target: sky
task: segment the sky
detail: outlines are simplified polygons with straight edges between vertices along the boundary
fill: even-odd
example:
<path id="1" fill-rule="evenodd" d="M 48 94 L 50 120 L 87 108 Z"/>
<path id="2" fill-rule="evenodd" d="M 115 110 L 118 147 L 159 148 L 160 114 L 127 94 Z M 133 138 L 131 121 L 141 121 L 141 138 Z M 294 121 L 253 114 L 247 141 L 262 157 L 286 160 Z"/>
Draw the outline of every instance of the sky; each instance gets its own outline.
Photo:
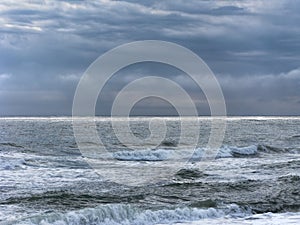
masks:
<path id="1" fill-rule="evenodd" d="M 224 95 L 228 115 L 300 115 L 300 1 L 296 0 L 223 0 L 218 1 L 198 0 L 169 0 L 139 1 L 135 0 L 119 1 L 100 0 L 96 1 L 54 1 L 30 0 L 18 1 L 0 1 L 0 116 L 16 115 L 71 115 L 74 92 L 81 77 L 90 64 L 101 55 L 113 48 L 132 41 L 149 40 L 160 40 L 173 42 L 192 50 L 204 60 L 217 77 Z M 97 114 L 104 115 L 109 114 L 114 97 L 127 83 L 143 76 L 161 76 L 172 80 L 184 87 L 197 104 L 199 115 L 209 114 L 209 108 L 202 92 L 182 71 L 159 63 L 141 63 L 122 69 L 111 78 L 99 96 L 97 106 Z M 148 98 L 139 102 L 131 112 L 135 115 L 168 115 L 176 114 L 176 110 L 165 101 L 152 98 Z"/>

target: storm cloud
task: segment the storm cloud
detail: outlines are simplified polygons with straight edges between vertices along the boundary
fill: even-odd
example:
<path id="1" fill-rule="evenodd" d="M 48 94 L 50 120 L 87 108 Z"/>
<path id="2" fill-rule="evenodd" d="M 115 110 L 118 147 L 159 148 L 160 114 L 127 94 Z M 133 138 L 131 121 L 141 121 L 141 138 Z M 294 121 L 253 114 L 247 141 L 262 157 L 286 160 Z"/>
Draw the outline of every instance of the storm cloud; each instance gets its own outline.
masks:
<path id="1" fill-rule="evenodd" d="M 84 71 L 99 56 L 112 48 L 132 41 L 153 39 L 174 42 L 190 49 L 201 57 L 216 75 L 224 93 L 228 114 L 233 115 L 300 115 L 300 21 L 300 2 L 295 0 L 277 0 L 271 1 L 249 0 L 204 1 L 195 0 L 137 1 L 133 0 L 121 1 L 15 1 L 10 0 L 0 2 L 0 115 L 71 115 L 72 101 L 77 84 Z M 99 114 L 108 114 L 113 100 L 119 90 L 129 82 L 139 77 L 152 75 L 170 78 L 186 89 L 198 105 L 199 113 L 208 114 L 209 110 L 203 94 L 187 76 L 180 71 L 161 65 L 155 65 L 146 63 L 128 68 L 118 72 L 107 85 L 100 97 L 98 106 Z M 136 111 L 141 114 L 149 111 L 149 106 L 158 114 L 173 114 L 173 108 L 154 99 L 150 105 L 148 100 Z"/>

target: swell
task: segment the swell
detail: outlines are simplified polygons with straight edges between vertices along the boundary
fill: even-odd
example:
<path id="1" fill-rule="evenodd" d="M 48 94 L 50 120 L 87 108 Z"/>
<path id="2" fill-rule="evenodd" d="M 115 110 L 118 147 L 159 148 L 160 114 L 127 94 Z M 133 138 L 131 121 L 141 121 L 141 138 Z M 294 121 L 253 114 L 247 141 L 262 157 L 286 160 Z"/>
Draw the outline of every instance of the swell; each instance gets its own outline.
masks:
<path id="1" fill-rule="evenodd" d="M 198 200 L 202 199 L 204 200 L 213 197 L 212 199 L 217 202 L 222 202 L 228 204 L 234 203 L 241 206 L 248 206 L 253 212 L 258 213 L 274 212 L 275 213 L 290 211 L 300 211 L 300 176 L 296 174 L 288 174 L 290 175 L 281 176 L 276 179 L 260 180 L 254 180 L 248 179 L 231 182 L 200 182 L 176 182 L 165 185 L 164 188 L 163 193 L 177 193 L 178 196 L 182 196 L 183 193 L 190 193 L 189 195 L 185 195 L 185 199 L 192 204 L 196 196 L 198 196 Z"/>
<path id="2" fill-rule="evenodd" d="M 179 207 L 183 205 L 190 207 L 200 207 L 202 208 L 215 207 L 221 204 L 236 204 L 250 209 L 256 213 L 296 211 L 300 211 L 300 176 L 296 174 L 281 176 L 276 179 L 260 180 L 254 180 L 248 179 L 236 181 L 227 181 L 221 182 L 190 181 L 174 180 L 168 184 L 147 186 L 143 187 L 123 187 L 116 184 L 108 183 L 106 184 L 101 182 L 93 184 L 88 183 L 76 184 L 68 190 L 47 192 L 25 197 L 12 197 L 0 202 L 1 205 L 12 205 L 16 204 L 24 207 L 48 210 L 82 209 L 89 207 L 95 207 L 100 204 L 119 204 L 124 203 L 137 204 L 141 204 L 145 206 L 161 206 L 168 207 L 175 206 Z M 201 176 L 203 175 L 192 171 L 181 171 L 181 176 Z"/>
<path id="3" fill-rule="evenodd" d="M 0 204 L 5 205 L 17 204 L 26 205 L 29 207 L 33 207 L 38 206 L 39 208 L 50 209 L 48 208 L 62 209 L 62 210 L 66 208 L 71 209 L 79 209 L 87 207 L 94 207 L 100 204 L 107 204 L 127 202 L 128 203 L 133 203 L 145 198 L 144 194 L 128 195 L 115 195 L 111 193 L 80 193 L 69 191 L 48 191 L 46 192 L 29 196 L 21 197 L 12 197 L 0 202 Z"/>
<path id="4" fill-rule="evenodd" d="M 264 153 L 294 153 L 298 154 L 300 153 L 300 149 L 298 148 L 284 148 L 278 147 L 267 145 L 258 145 L 257 148 L 259 152 Z"/>
<path id="5" fill-rule="evenodd" d="M 0 143 L 0 146 L 7 146 L 17 148 L 24 148 L 24 146 L 18 144 L 13 142 L 3 142 L 5 143 Z"/>

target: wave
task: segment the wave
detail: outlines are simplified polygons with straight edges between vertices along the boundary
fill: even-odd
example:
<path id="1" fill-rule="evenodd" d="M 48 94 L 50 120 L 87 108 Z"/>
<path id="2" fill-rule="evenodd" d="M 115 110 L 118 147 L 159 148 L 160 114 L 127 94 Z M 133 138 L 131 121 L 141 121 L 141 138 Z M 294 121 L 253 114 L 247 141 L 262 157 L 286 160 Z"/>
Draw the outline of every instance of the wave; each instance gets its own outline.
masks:
<path id="1" fill-rule="evenodd" d="M 177 147 L 178 145 L 179 144 L 175 141 L 173 140 L 167 140 L 163 141 L 160 145 L 160 146 L 173 147 Z"/>
<path id="2" fill-rule="evenodd" d="M 292 138 L 300 138 L 300 134 L 296 135 L 293 135 Z"/>
<path id="3" fill-rule="evenodd" d="M 12 170 L 16 169 L 21 168 L 26 164 L 24 159 L 13 158 L 9 157 L 0 157 L 0 169 L 5 170 Z"/>
<path id="4" fill-rule="evenodd" d="M 162 161 L 166 160 L 170 158 L 173 153 L 174 155 L 174 150 L 158 149 L 156 150 L 149 150 L 125 151 L 121 151 L 113 153 L 113 157 L 118 160 L 127 161 Z"/>
<path id="5" fill-rule="evenodd" d="M 234 204 L 228 205 L 221 208 L 205 208 L 207 209 L 185 207 L 181 208 L 153 210 L 147 209 L 142 209 L 139 207 L 135 207 L 131 205 L 115 204 L 111 204 L 109 205 L 104 205 L 94 208 L 88 208 L 80 210 L 68 212 L 64 214 L 62 213 L 54 213 L 41 215 L 25 219 L 25 220 L 16 222 L 13 224 L 21 224 L 25 225 L 41 224 L 46 225 L 50 224 L 57 225 L 65 225 L 69 224 L 76 225 L 93 224 L 97 225 L 108 224 L 114 225 L 115 224 L 132 225 L 169 224 L 175 223 L 196 221 L 208 218 L 219 218 L 227 216 L 242 217 L 250 215 L 249 210 L 243 209 Z"/>
<path id="6" fill-rule="evenodd" d="M 154 150 L 149 149 L 145 150 L 135 150 L 137 151 L 132 150 L 120 151 L 113 153 L 113 157 L 118 160 L 127 161 L 162 161 L 172 159 L 179 159 L 181 154 L 183 157 L 189 154 L 188 153 L 187 150 L 183 150 L 161 149 L 156 149 Z M 225 146 L 219 149 L 219 151 L 216 157 L 217 158 L 237 157 L 242 156 L 250 156 L 258 154 L 258 150 L 257 146 L 253 145 L 252 146 L 242 147 L 231 147 Z M 192 155 L 191 160 L 198 160 L 202 157 L 205 152 L 205 148 L 197 148 Z"/>
<path id="7" fill-rule="evenodd" d="M 195 168 L 191 169 L 193 168 L 182 168 L 184 169 L 180 169 L 176 174 L 177 177 L 184 178 L 184 179 L 197 178 L 208 176 L 209 175 L 207 175 L 201 171 Z"/>
<path id="8" fill-rule="evenodd" d="M 178 160 L 188 160 L 187 156 L 191 154 L 191 149 L 187 149 L 177 150 L 168 148 L 168 149 L 161 148 L 161 149 L 132 150 L 128 150 L 118 151 L 113 153 L 113 158 L 117 160 L 124 161 L 155 161 Z M 220 148 L 215 158 L 222 158 L 245 157 L 251 157 L 259 155 L 261 153 L 293 153 L 297 150 L 283 149 L 285 148 L 278 148 L 265 145 L 253 145 L 244 147 L 228 146 L 224 146 Z M 36 158 L 34 159 L 27 154 L 26 153 L 26 158 L 30 158 L 30 160 L 26 160 L 21 157 L 0 156 L 0 169 L 5 170 L 12 170 L 22 168 L 25 166 L 34 166 L 38 161 L 35 162 Z M 193 153 L 189 160 L 192 162 L 201 160 L 205 152 L 205 148 L 197 148 Z M 73 164 L 80 162 L 76 160 L 77 161 L 69 161 Z"/>
<path id="9" fill-rule="evenodd" d="M 179 159 L 186 156 L 190 154 L 191 150 L 182 149 L 184 150 L 165 149 L 157 149 L 153 150 L 149 149 L 145 150 L 130 150 L 120 151 L 113 153 L 113 157 L 118 160 L 127 161 L 162 161 L 172 159 Z M 261 153 L 284 153 L 288 152 L 292 153 L 295 151 L 291 150 L 282 148 L 278 148 L 265 145 L 251 145 L 243 147 L 231 146 L 224 146 L 219 149 L 216 158 L 222 158 L 245 157 L 250 157 L 257 156 Z M 200 160 L 203 156 L 207 148 L 197 148 L 193 153 L 189 161 L 195 161 Z"/>
<path id="10" fill-rule="evenodd" d="M 274 154 L 274 153 L 278 154 L 283 153 L 298 154 L 300 153 L 300 149 L 290 148 L 285 148 L 275 147 L 267 145 L 251 145 L 249 146 L 242 147 L 230 146 L 224 146 L 220 148 L 216 156 L 216 158 L 222 158 L 243 157 L 251 157 L 260 155 L 261 153 Z M 195 150 L 194 154 L 191 159 L 200 159 L 205 151 L 205 148 L 200 148 Z"/>
<path id="11" fill-rule="evenodd" d="M 300 153 L 300 149 L 298 148 L 282 148 L 266 145 L 258 145 L 258 147 L 257 147 L 259 152 L 266 153 L 289 153 L 293 154 L 296 153 L 296 154 Z"/>
<path id="12" fill-rule="evenodd" d="M 228 146 L 224 146 L 220 148 L 216 156 L 216 158 L 228 158 L 237 157 L 254 156 L 258 154 L 258 148 L 256 145 L 252 145 L 250 146 L 242 147 Z M 204 148 L 197 148 L 191 158 L 192 161 L 196 160 L 200 160 L 205 152 L 206 149 Z"/>
<path id="13" fill-rule="evenodd" d="M 7 142 L 5 143 L 0 143 L 0 146 L 7 146 L 17 148 L 23 148 L 25 147 L 16 143 L 11 142 Z"/>

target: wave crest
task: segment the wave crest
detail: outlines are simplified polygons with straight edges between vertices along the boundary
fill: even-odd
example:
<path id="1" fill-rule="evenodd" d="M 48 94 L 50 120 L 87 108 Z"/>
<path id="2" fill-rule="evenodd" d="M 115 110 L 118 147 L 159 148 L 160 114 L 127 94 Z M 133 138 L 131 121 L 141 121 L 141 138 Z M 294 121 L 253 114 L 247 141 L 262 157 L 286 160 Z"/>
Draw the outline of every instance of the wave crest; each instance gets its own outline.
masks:
<path id="1" fill-rule="evenodd" d="M 24 159 L 11 158 L 5 157 L 0 157 L 0 169 L 5 170 L 13 170 L 19 168 L 21 168 L 26 164 Z"/>
<path id="2" fill-rule="evenodd" d="M 169 159 L 169 158 L 174 152 L 174 150 L 156 149 L 158 150 L 151 150 L 125 151 L 121 151 L 113 153 L 113 157 L 118 160 L 129 161 L 163 161 Z"/>

